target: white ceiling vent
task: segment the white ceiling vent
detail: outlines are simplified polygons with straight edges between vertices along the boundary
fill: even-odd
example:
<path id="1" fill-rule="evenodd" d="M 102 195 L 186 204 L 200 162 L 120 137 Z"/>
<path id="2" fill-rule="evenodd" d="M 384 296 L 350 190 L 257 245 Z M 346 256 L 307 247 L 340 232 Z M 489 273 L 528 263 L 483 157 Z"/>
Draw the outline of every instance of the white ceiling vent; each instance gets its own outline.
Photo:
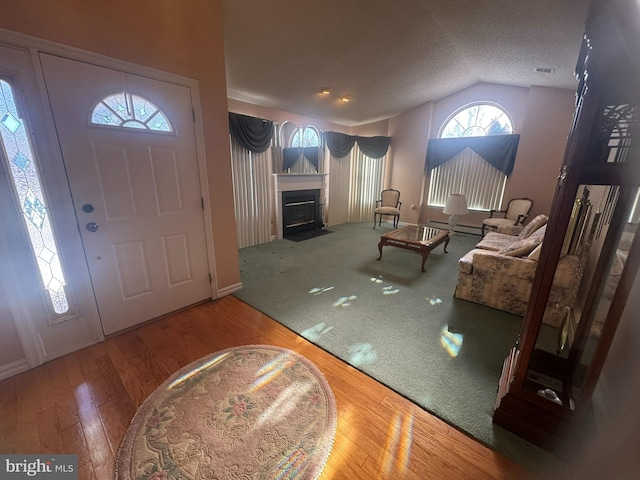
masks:
<path id="1" fill-rule="evenodd" d="M 552 74 L 555 72 L 555 68 L 547 67 L 534 67 L 534 70 L 539 73 Z"/>

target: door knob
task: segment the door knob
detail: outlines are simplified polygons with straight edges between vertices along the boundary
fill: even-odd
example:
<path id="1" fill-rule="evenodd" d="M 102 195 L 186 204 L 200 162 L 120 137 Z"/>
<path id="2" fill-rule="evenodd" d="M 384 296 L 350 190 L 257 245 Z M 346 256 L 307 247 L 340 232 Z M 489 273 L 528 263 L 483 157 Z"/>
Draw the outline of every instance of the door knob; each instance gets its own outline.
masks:
<path id="1" fill-rule="evenodd" d="M 92 232 L 96 232 L 98 230 L 99 226 L 97 223 L 93 222 L 88 222 L 85 227 L 88 231 Z"/>

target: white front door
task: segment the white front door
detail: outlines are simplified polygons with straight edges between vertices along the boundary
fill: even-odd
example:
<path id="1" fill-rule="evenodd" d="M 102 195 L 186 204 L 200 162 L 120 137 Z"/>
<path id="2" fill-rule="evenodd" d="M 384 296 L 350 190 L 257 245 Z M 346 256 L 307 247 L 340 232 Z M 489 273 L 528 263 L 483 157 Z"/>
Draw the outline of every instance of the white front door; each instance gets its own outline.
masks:
<path id="1" fill-rule="evenodd" d="M 42 53 L 40 58 L 78 222 L 104 333 L 109 334 L 212 297 L 211 293 L 191 96 L 190 88 Z M 136 118 L 147 118 L 155 106 L 163 113 L 168 123 L 158 122 L 159 130 L 148 129 L 139 121 L 109 125 L 109 108 L 113 108 L 115 119 L 118 107 L 123 108 L 122 117 L 133 118 L 130 110 L 137 109 Z M 126 102 L 107 101 L 96 117 L 103 125 L 92 123 L 93 108 L 108 97 L 125 98 Z"/>

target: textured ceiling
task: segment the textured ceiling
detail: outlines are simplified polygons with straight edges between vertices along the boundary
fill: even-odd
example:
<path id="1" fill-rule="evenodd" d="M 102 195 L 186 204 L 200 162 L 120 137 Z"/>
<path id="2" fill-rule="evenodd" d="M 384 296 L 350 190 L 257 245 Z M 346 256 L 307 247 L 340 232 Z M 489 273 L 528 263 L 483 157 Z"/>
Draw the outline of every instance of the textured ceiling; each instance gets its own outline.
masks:
<path id="1" fill-rule="evenodd" d="M 388 118 L 429 101 L 438 99 L 479 82 L 495 83 L 519 86 L 546 86 L 575 89 L 576 81 L 573 74 L 584 29 L 588 0 L 263 0 L 223 0 L 225 48 L 228 96 L 234 99 L 351 126 Z M 555 69 L 553 74 L 535 72 L 534 67 L 547 67 Z M 332 87 L 331 96 L 321 96 L 318 92 L 324 87 Z M 343 94 L 352 98 L 347 104 L 337 101 Z"/>

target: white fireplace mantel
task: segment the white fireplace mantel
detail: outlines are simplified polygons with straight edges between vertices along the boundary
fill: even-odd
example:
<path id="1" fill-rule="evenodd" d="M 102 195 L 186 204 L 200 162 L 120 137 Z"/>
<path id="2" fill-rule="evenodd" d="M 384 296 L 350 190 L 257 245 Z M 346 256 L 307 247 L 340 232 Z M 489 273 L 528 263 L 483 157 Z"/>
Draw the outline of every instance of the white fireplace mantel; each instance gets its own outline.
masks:
<path id="1" fill-rule="evenodd" d="M 311 190 L 320 189 L 321 204 L 324 202 L 325 194 L 325 181 L 328 174 L 320 173 L 309 173 L 305 174 L 286 173 L 273 174 L 275 185 L 275 204 L 277 231 L 277 239 L 283 238 L 282 213 L 282 192 L 288 191 L 307 190 Z"/>

